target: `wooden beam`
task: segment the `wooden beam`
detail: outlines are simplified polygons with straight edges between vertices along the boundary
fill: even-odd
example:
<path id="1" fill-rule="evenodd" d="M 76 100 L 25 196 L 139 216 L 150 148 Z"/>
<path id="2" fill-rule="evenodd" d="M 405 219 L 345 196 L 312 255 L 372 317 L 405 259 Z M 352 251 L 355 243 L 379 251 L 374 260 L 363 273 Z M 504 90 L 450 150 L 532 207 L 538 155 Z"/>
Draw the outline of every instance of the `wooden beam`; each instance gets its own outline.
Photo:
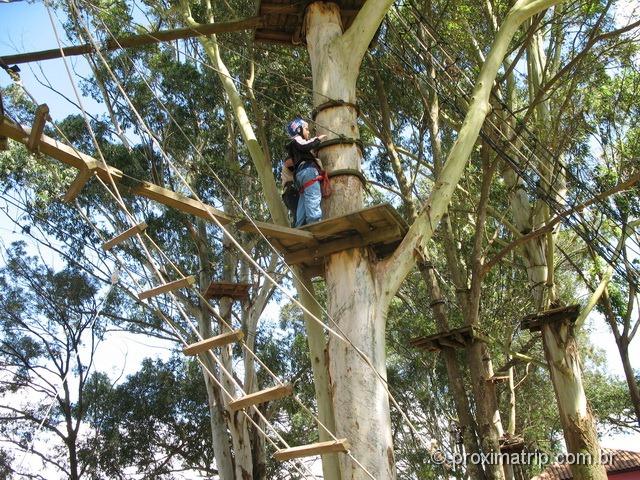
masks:
<path id="1" fill-rule="evenodd" d="M 49 118 L 49 108 L 46 104 L 42 104 L 37 107 L 35 114 L 34 122 L 28 138 L 27 147 L 30 152 L 37 152 L 44 129 L 44 127 Z"/>
<path id="2" fill-rule="evenodd" d="M 100 51 L 111 51 L 124 48 L 138 47 L 162 42 L 208 35 L 256 29 L 264 25 L 263 17 L 252 17 L 246 19 L 200 25 L 196 27 L 191 27 L 146 33 L 107 40 L 105 45 L 100 47 Z M 21 54 L 3 56 L 2 59 L 6 65 L 11 65 L 60 58 L 64 55 L 66 57 L 81 55 L 95 52 L 92 44 L 84 44 L 79 46 L 66 47 L 61 50 L 59 48 Z"/>
<path id="3" fill-rule="evenodd" d="M 292 45 L 292 34 L 282 32 L 273 30 L 257 30 L 254 36 L 256 41 L 274 42 L 281 43 L 287 45 Z"/>
<path id="4" fill-rule="evenodd" d="M 227 332 L 217 336 L 206 339 L 190 345 L 183 349 L 183 353 L 188 356 L 193 356 L 219 346 L 227 345 L 227 344 L 240 341 L 244 338 L 244 334 L 240 329 L 235 331 Z"/>
<path id="5" fill-rule="evenodd" d="M 81 168 L 78 173 L 76 177 L 65 194 L 63 198 L 63 202 L 70 203 L 74 201 L 77 196 L 91 178 L 95 173 L 97 169 L 97 161 L 94 161 L 85 168 Z"/>
<path id="6" fill-rule="evenodd" d="M 398 226 L 393 226 L 386 228 L 375 230 L 367 235 L 361 235 L 355 234 L 348 237 L 324 243 L 316 248 L 311 248 L 284 255 L 285 262 L 290 265 L 305 263 L 313 263 L 318 259 L 323 258 L 335 253 L 349 249 L 356 248 L 360 248 L 377 243 L 381 243 L 400 239 L 400 230 Z"/>
<path id="7" fill-rule="evenodd" d="M 123 191 L 133 195 L 143 196 L 169 207 L 173 208 L 179 211 L 197 216 L 211 222 L 211 216 L 215 217 L 223 226 L 234 220 L 232 217 L 219 210 L 204 203 L 146 181 L 142 181 L 135 187 L 123 187 Z"/>
<path id="8" fill-rule="evenodd" d="M 293 386 L 290 384 L 273 387 L 250 394 L 229 402 L 228 406 L 231 411 L 236 411 L 251 406 L 282 398 L 291 395 L 293 392 Z"/>
<path id="9" fill-rule="evenodd" d="M 333 453 L 345 453 L 349 451 L 350 446 L 346 439 L 337 439 L 339 440 L 321 442 L 279 450 L 273 454 L 273 458 L 279 461 L 284 461 L 296 458 L 308 457 L 317 455 L 321 455 Z"/>
<path id="10" fill-rule="evenodd" d="M 137 225 L 133 226 L 117 236 L 106 242 L 102 245 L 103 250 L 108 251 L 117 245 L 121 243 L 139 233 L 141 233 L 147 228 L 147 224 L 143 221 Z"/>
<path id="11" fill-rule="evenodd" d="M 196 279 L 195 276 L 190 276 L 174 281 L 168 283 L 154 288 L 146 291 L 140 292 L 137 297 L 142 300 L 165 293 L 173 291 L 182 288 L 187 287 L 195 283 Z"/>
<path id="12" fill-rule="evenodd" d="M 136 188 L 123 187 L 128 193 L 143 196 L 185 213 L 191 214 L 210 221 L 212 215 L 223 225 L 230 223 L 234 219 L 223 212 L 203 203 L 148 182 L 137 182 Z M 57 141 L 43 134 L 40 143 L 40 152 L 70 166 L 80 169 L 89 167 L 94 162 L 99 162 L 95 174 L 104 181 L 110 183 L 110 177 L 118 184 L 122 185 L 123 175 L 121 171 L 113 167 L 106 165 L 68 145 Z M 0 125 L 0 136 L 4 135 L 26 145 L 28 141 L 30 129 L 14 123 L 5 118 Z"/>
<path id="13" fill-rule="evenodd" d="M 301 4 L 278 4 L 260 3 L 259 13 L 264 14 L 298 14 L 305 6 Z"/>
<path id="14" fill-rule="evenodd" d="M 310 232 L 294 228 L 286 227 L 264 222 L 251 222 L 248 220 L 241 220 L 235 224 L 236 228 L 240 230 L 240 231 L 257 233 L 262 232 L 266 237 L 299 242 L 307 244 L 318 244 L 313 234 Z"/>

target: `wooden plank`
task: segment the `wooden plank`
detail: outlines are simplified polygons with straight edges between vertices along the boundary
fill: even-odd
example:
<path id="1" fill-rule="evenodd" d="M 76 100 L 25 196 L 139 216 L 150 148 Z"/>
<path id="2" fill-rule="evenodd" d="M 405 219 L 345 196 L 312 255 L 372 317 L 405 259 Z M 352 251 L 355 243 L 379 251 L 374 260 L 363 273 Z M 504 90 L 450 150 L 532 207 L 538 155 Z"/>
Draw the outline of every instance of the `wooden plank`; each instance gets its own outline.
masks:
<path id="1" fill-rule="evenodd" d="M 191 214 L 212 222 L 211 216 L 215 217 L 223 226 L 234 220 L 232 217 L 217 209 L 197 200 L 186 197 L 173 191 L 145 181 L 146 182 L 140 182 L 140 186 L 129 188 L 122 188 L 130 194 L 143 196 L 169 207 L 185 213 Z"/>
<path id="2" fill-rule="evenodd" d="M 117 236 L 106 242 L 101 246 L 105 251 L 109 251 L 111 249 L 115 246 L 123 242 L 127 239 L 139 233 L 142 233 L 147 227 L 146 222 L 142 222 L 137 225 L 133 226 Z"/>
<path id="3" fill-rule="evenodd" d="M 195 276 L 189 276 L 184 278 L 174 281 L 168 283 L 154 288 L 146 291 L 140 292 L 137 297 L 141 300 L 155 296 L 182 288 L 187 287 L 195 283 L 196 279 Z"/>
<path id="4" fill-rule="evenodd" d="M 325 237 L 330 237 L 343 234 L 351 230 L 356 230 L 360 227 L 365 232 L 370 230 L 369 226 L 373 226 L 376 230 L 387 227 L 396 226 L 400 228 L 402 232 L 406 232 L 408 228 L 406 224 L 392 206 L 388 204 L 381 204 L 369 207 L 341 216 L 327 219 L 308 225 L 301 227 L 302 230 L 308 231 L 314 234 L 315 238 L 321 240 Z M 356 225 L 350 219 L 358 218 Z"/>
<path id="5" fill-rule="evenodd" d="M 255 221 L 251 222 L 245 219 L 246 220 L 241 220 L 235 224 L 236 228 L 241 231 L 257 233 L 262 232 L 266 237 L 297 242 L 304 244 L 317 244 L 316 239 L 312 233 L 299 229 L 287 227 L 269 223 Z"/>
<path id="6" fill-rule="evenodd" d="M 352 227 L 356 230 L 362 235 L 366 235 L 376 228 L 363 218 L 363 215 L 359 213 L 354 213 L 352 214 L 348 214 L 345 218 L 346 221 L 350 223 Z"/>
<path id="7" fill-rule="evenodd" d="M 267 14 L 296 14 L 301 11 L 301 7 L 297 4 L 282 4 L 260 3 L 259 13 L 264 15 Z"/>
<path id="8" fill-rule="evenodd" d="M 495 375 L 487 379 L 488 382 L 496 383 L 508 381 L 509 380 L 509 376 L 497 376 Z"/>
<path id="9" fill-rule="evenodd" d="M 293 386 L 290 384 L 273 387 L 250 394 L 229 402 L 228 407 L 231 411 L 236 411 L 245 408 L 249 406 L 261 404 L 270 401 L 282 398 L 291 395 L 293 391 Z"/>
<path id="10" fill-rule="evenodd" d="M 161 42 L 207 35 L 225 33 L 258 28 L 265 24 L 262 17 L 252 17 L 245 19 L 200 25 L 192 27 L 144 33 L 137 35 L 108 39 L 105 44 L 101 47 L 101 51 L 109 51 L 124 48 L 137 47 Z M 6 65 L 10 65 L 60 58 L 62 54 L 59 48 L 21 54 L 1 56 Z M 93 53 L 95 50 L 91 44 L 84 44 L 61 49 L 65 57 Z"/>
<path id="11" fill-rule="evenodd" d="M 248 292 L 251 286 L 250 284 L 244 283 L 218 282 L 212 281 L 203 295 L 206 299 L 228 297 L 234 299 L 248 299 Z"/>
<path id="12" fill-rule="evenodd" d="M 435 343 L 437 343 L 442 347 L 447 347 L 455 349 L 464 348 L 465 344 L 457 341 L 450 336 L 448 337 L 442 337 L 438 339 Z"/>
<path id="13" fill-rule="evenodd" d="M 192 214 L 211 222 L 211 214 L 223 225 L 230 223 L 234 218 L 210 206 L 172 191 L 147 182 L 141 182 L 134 188 L 123 187 L 123 189 L 132 194 L 143 196 L 185 213 Z M 87 168 L 97 159 L 83 153 L 72 147 L 57 141 L 43 134 L 40 140 L 40 153 L 51 157 L 77 169 Z M 28 141 L 30 129 L 14 123 L 5 118 L 0 125 L 0 136 L 4 135 L 26 145 Z M 122 171 L 99 162 L 95 174 L 106 182 L 110 182 L 110 175 L 117 185 L 122 183 Z"/>
<path id="14" fill-rule="evenodd" d="M 285 262 L 290 265 L 305 263 L 314 264 L 317 260 L 348 249 L 360 248 L 377 243 L 387 242 L 401 239 L 400 232 L 397 226 L 374 231 L 368 235 L 364 236 L 353 234 L 351 236 L 323 243 L 317 248 L 309 248 L 284 255 Z"/>
<path id="15" fill-rule="evenodd" d="M 259 41 L 285 44 L 286 45 L 291 45 L 293 34 L 283 33 L 279 31 L 269 30 L 257 30 L 254 37 L 255 41 Z"/>
<path id="16" fill-rule="evenodd" d="M 301 446 L 293 447 L 286 449 L 281 449 L 275 452 L 273 458 L 279 461 L 284 461 L 296 458 L 308 457 L 317 455 L 321 455 L 333 453 L 345 453 L 349 451 L 350 446 L 346 439 L 337 439 L 339 440 L 320 442 Z"/>
<path id="17" fill-rule="evenodd" d="M 88 168 L 84 168 L 80 169 L 76 177 L 63 197 L 63 201 L 67 203 L 74 201 L 77 196 L 94 174 L 97 168 L 97 161 L 91 164 Z"/>
<path id="18" fill-rule="evenodd" d="M 44 129 L 44 128 L 49 116 L 49 108 L 46 104 L 42 104 L 37 107 L 35 114 L 34 122 L 28 138 L 27 147 L 30 152 L 37 152 L 38 148 Z"/>
<path id="19" fill-rule="evenodd" d="M 227 332 L 217 336 L 206 339 L 190 345 L 184 348 L 183 353 L 188 356 L 193 356 L 211 349 L 217 347 L 240 341 L 244 338 L 244 334 L 240 329 L 235 331 Z"/>

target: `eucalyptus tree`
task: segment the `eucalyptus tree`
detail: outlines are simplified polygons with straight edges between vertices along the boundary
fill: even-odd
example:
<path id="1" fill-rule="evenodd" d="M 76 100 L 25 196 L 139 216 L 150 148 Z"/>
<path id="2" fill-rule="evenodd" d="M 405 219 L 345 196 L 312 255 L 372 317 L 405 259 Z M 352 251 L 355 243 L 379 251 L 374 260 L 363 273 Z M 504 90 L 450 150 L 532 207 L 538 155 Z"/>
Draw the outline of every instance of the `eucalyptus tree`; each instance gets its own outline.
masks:
<path id="1" fill-rule="evenodd" d="M 85 396 L 85 389 L 95 362 L 94 353 L 104 333 L 104 322 L 99 317 L 100 299 L 98 285 L 89 276 L 70 266 L 57 271 L 43 264 L 42 260 L 28 255 L 24 244 L 15 243 L 4 254 L 5 265 L 0 272 L 2 339 L 0 354 L 3 369 L 1 410 L 3 441 L 13 446 L 21 461 L 12 463 L 11 468 L 16 475 L 30 475 L 28 466 L 24 464 L 24 458 L 31 455 L 38 457 L 44 470 L 75 479 L 81 478 L 87 467 L 81 441 L 86 432 L 85 416 L 91 403 Z M 48 441 L 41 442 L 44 434 Z"/>

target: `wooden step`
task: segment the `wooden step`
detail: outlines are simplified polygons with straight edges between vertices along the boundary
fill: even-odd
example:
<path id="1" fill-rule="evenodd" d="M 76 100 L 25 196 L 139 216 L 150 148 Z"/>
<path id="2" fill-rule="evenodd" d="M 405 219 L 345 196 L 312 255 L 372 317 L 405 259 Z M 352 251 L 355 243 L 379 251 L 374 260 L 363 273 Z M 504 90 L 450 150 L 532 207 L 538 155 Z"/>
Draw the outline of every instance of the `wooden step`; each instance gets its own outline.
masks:
<path id="1" fill-rule="evenodd" d="M 168 292 L 172 291 L 192 285 L 196 282 L 195 276 L 189 276 L 154 288 L 146 291 L 140 292 L 137 297 L 142 300 Z"/>
<path id="2" fill-rule="evenodd" d="M 46 104 L 42 104 L 37 107 L 35 114 L 34 122 L 28 137 L 27 146 L 28 150 L 32 152 L 38 152 L 40 143 L 46 122 L 49 118 L 49 108 Z"/>
<path id="3" fill-rule="evenodd" d="M 127 239 L 139 233 L 142 233 L 147 227 L 146 222 L 142 222 L 137 225 L 133 226 L 117 236 L 106 242 L 102 246 L 103 250 L 108 251 L 117 245 L 123 242 Z"/>
<path id="4" fill-rule="evenodd" d="M 94 160 L 87 163 L 87 168 L 80 168 L 79 172 L 74 180 L 63 198 L 63 201 L 69 203 L 73 201 L 91 178 L 96 171 L 98 166 L 98 162 Z"/>
<path id="5" fill-rule="evenodd" d="M 211 349 L 220 346 L 239 341 L 241 341 L 244 337 L 243 333 L 240 329 L 235 331 L 227 332 L 220 335 L 203 340 L 188 346 L 183 349 L 183 353 L 188 356 L 193 356 Z"/>
<path id="6" fill-rule="evenodd" d="M 261 404 L 270 401 L 282 398 L 291 395 L 293 392 L 293 387 L 291 384 L 287 384 L 270 388 L 246 395 L 230 402 L 229 402 L 228 406 L 230 410 L 235 411 L 245 408 L 249 406 Z"/>
<path id="7" fill-rule="evenodd" d="M 321 442 L 279 450 L 273 454 L 274 459 L 280 461 L 284 461 L 292 459 L 333 453 L 346 453 L 350 448 L 350 446 L 346 439 L 337 439 L 339 440 Z"/>

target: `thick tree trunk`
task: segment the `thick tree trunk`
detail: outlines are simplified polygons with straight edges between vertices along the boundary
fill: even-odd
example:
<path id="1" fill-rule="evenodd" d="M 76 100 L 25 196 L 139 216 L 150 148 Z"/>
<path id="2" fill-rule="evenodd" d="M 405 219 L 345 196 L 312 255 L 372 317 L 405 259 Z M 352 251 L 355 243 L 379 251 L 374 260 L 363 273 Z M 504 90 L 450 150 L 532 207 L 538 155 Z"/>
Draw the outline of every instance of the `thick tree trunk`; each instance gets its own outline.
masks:
<path id="1" fill-rule="evenodd" d="M 382 383 L 353 347 L 332 336 L 328 343 L 329 367 L 332 397 L 338 437 L 346 437 L 351 443 L 351 453 L 376 480 L 395 479 L 395 467 L 388 395 Z M 326 263 L 327 309 L 339 328 L 370 360 L 381 375 L 386 378 L 385 343 L 386 307 L 379 307 L 379 289 L 375 282 L 376 274 L 366 250 L 354 249 L 332 255 Z M 349 52 L 344 51 L 339 41 L 342 31 L 339 6 L 331 3 L 316 2 L 308 6 L 305 20 L 307 42 L 312 68 L 315 106 L 332 99 L 356 103 L 355 84 L 357 73 L 348 69 Z M 325 218 L 352 212 L 362 207 L 362 187 L 357 177 L 341 176 L 333 182 L 333 194 L 324 204 Z M 350 138 L 359 138 L 355 109 L 345 106 L 321 111 L 318 115 L 319 133 L 327 133 L 331 139 L 340 134 Z M 329 171 L 340 169 L 360 169 L 361 153 L 355 145 L 337 145 L 322 150 L 320 154 L 324 167 Z M 372 478 L 348 456 L 342 455 L 340 459 L 343 480 Z"/>
<path id="2" fill-rule="evenodd" d="M 567 321 L 544 325 L 542 330 L 545 354 L 554 387 L 565 440 L 568 452 L 576 456 L 576 462 L 572 463 L 571 467 L 573 478 L 583 480 L 605 480 L 607 476 L 604 466 L 600 464 L 601 452 L 594 424 L 594 419 L 586 400 L 582 381 L 578 347 L 573 330 L 573 326 Z M 580 456 L 587 456 L 584 458 L 580 462 Z"/>
<path id="3" fill-rule="evenodd" d="M 346 437 L 352 445 L 351 453 L 377 480 L 395 479 L 395 466 L 388 395 L 381 381 L 353 347 L 332 336 L 328 344 L 332 394 L 338 437 Z M 343 334 L 354 342 L 355 346 L 367 356 L 386 382 L 385 345 L 386 309 L 379 308 L 376 298 L 377 290 L 369 261 L 358 249 L 332 256 L 327 268 L 328 310 Z M 371 477 L 348 456 L 340 456 L 343 479 L 367 479 Z"/>

